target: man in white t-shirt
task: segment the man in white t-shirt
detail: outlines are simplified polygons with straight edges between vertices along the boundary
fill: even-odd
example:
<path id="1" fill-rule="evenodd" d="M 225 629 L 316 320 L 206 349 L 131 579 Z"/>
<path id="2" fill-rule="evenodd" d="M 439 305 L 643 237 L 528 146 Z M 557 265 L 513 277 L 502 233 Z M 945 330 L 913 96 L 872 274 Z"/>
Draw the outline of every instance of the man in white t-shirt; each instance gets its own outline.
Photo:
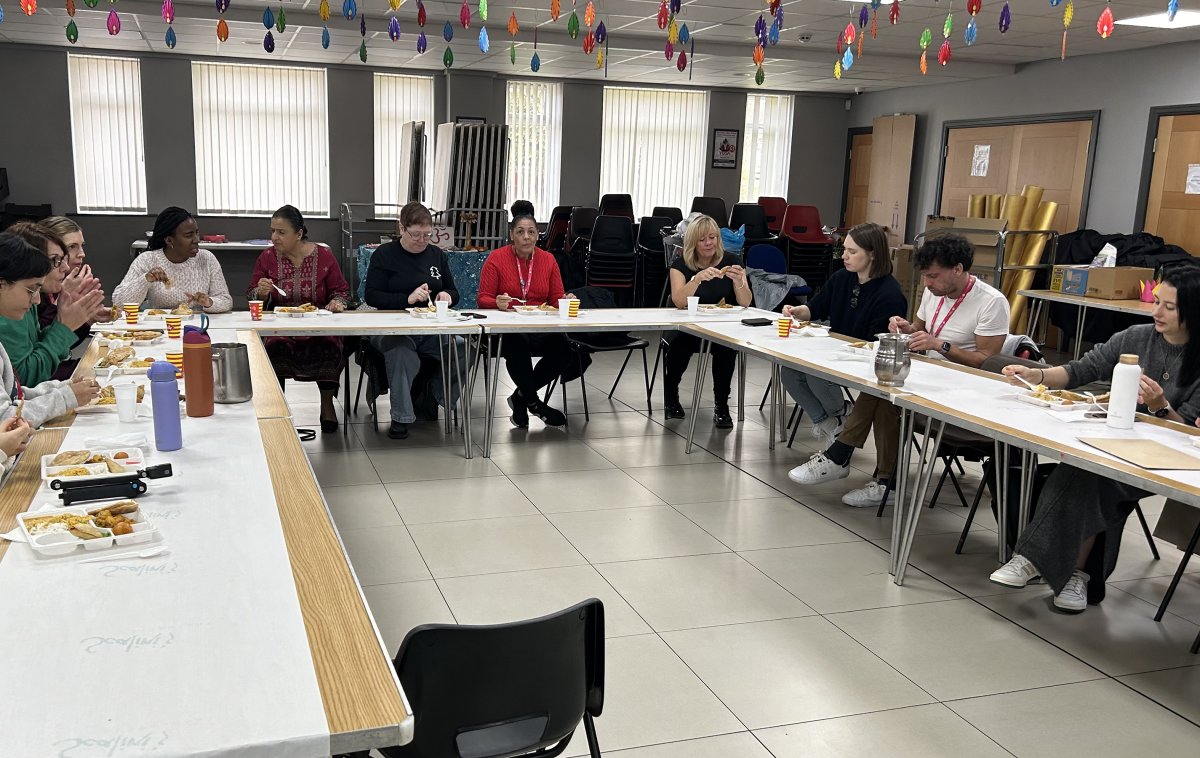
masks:
<path id="1" fill-rule="evenodd" d="M 1002 352 L 1009 325 L 1009 303 L 1002 293 L 970 273 L 974 252 L 972 244 L 960 235 L 944 234 L 927 240 L 914 256 L 914 264 L 922 273 L 925 289 L 915 322 L 911 323 L 896 314 L 889 323 L 890 332 L 910 334 L 909 349 L 950 360 L 967 366 L 978 367 L 990 356 Z M 889 483 L 895 470 L 899 449 L 899 414 L 894 405 L 886 399 L 861 394 L 836 441 L 824 452 L 814 454 L 807 462 L 789 471 L 789 478 L 800 484 L 814 484 L 848 477 L 850 458 L 855 448 L 861 448 L 873 427 L 877 451 L 877 481 L 843 495 L 843 503 L 855 507 L 877 507 L 887 491 L 889 505 L 895 502 Z"/>

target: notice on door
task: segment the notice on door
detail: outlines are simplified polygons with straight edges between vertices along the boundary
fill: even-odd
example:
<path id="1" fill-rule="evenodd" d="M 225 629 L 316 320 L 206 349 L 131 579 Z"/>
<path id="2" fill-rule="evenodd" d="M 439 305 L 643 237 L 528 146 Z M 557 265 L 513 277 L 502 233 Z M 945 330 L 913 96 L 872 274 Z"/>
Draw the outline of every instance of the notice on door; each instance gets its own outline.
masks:
<path id="1" fill-rule="evenodd" d="M 976 144 L 974 148 L 971 171 L 971 177 L 987 177 L 990 158 L 990 145 L 982 145 Z M 1189 171 L 1189 185 L 1191 180 L 1191 175 Z"/>
<path id="2" fill-rule="evenodd" d="M 1188 164 L 1185 189 L 1185 194 L 1200 194 L 1200 164 Z"/>

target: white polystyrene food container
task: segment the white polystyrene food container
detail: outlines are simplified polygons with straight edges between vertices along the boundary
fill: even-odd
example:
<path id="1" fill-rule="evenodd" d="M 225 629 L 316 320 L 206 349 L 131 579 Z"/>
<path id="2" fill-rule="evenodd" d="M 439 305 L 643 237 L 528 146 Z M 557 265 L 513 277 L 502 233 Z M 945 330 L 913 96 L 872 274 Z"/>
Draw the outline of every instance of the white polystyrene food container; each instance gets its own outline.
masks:
<path id="1" fill-rule="evenodd" d="M 146 455 L 140 448 L 133 447 L 107 450 L 91 450 L 93 454 L 105 455 L 112 458 L 125 467 L 126 471 L 121 473 L 110 473 L 105 464 L 79 464 L 94 472 L 88 476 L 58 477 L 58 473 L 74 466 L 54 466 L 50 463 L 59 453 L 43 455 L 41 459 L 41 477 L 47 484 L 52 480 L 60 477 L 62 481 L 89 481 L 127 475 L 133 473 L 146 466 Z M 129 457 L 122 459 L 114 458 L 118 453 L 124 453 Z"/>
<path id="2" fill-rule="evenodd" d="M 37 535 L 31 534 L 27 525 L 27 520 L 63 514 L 85 515 L 100 511 L 107 505 L 115 504 L 124 500 L 111 500 L 103 503 L 76 506 L 58 507 L 54 504 L 43 504 L 42 509 L 18 514 L 17 519 L 23 534 L 32 550 L 40 556 L 49 557 L 68 555 L 82 550 L 86 552 L 97 552 L 113 548 L 149 542 L 158 538 L 159 534 L 155 525 L 143 519 L 140 509 L 126 515 L 134 524 L 132 533 L 123 535 L 113 535 L 107 528 L 108 536 L 87 540 L 76 537 L 68 532 L 59 532 Z"/>

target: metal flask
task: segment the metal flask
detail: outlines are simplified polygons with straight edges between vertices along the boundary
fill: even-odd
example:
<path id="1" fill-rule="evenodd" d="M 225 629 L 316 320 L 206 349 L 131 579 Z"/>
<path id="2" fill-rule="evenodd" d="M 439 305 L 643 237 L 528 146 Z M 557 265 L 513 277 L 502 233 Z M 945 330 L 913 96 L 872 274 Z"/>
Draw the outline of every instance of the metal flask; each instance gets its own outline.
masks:
<path id="1" fill-rule="evenodd" d="M 214 390 L 214 401 L 223 404 L 241 403 L 251 400 L 253 396 L 247 346 L 239 343 L 218 343 L 212 345 L 213 354 Z"/>
<path id="2" fill-rule="evenodd" d="M 908 347 L 910 335 L 902 334 L 883 333 L 877 335 L 878 345 L 876 352 L 874 369 L 879 385 L 897 387 L 902 386 L 911 369 L 911 360 Z"/>

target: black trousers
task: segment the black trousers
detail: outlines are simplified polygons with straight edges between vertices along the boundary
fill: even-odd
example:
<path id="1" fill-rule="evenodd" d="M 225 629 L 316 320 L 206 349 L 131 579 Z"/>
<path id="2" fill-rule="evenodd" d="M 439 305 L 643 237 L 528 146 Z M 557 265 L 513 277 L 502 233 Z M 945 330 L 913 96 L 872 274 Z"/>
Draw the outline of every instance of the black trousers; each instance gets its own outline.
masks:
<path id="1" fill-rule="evenodd" d="M 505 360 L 508 373 L 526 402 L 540 398 L 540 390 L 559 377 L 567 366 L 575 359 L 566 339 L 562 334 L 504 334 L 501 355 Z M 534 357 L 541 357 L 536 365 L 532 364 Z"/>
<path id="2" fill-rule="evenodd" d="M 693 354 L 699 349 L 701 340 L 697 337 L 680 332 L 672 332 L 667 338 L 669 344 L 664 361 L 665 370 L 664 393 L 666 402 L 677 402 L 680 382 Z M 714 344 L 711 348 L 711 358 L 714 398 L 716 405 L 727 405 L 731 391 L 731 385 L 737 354 L 735 350 Z"/>

